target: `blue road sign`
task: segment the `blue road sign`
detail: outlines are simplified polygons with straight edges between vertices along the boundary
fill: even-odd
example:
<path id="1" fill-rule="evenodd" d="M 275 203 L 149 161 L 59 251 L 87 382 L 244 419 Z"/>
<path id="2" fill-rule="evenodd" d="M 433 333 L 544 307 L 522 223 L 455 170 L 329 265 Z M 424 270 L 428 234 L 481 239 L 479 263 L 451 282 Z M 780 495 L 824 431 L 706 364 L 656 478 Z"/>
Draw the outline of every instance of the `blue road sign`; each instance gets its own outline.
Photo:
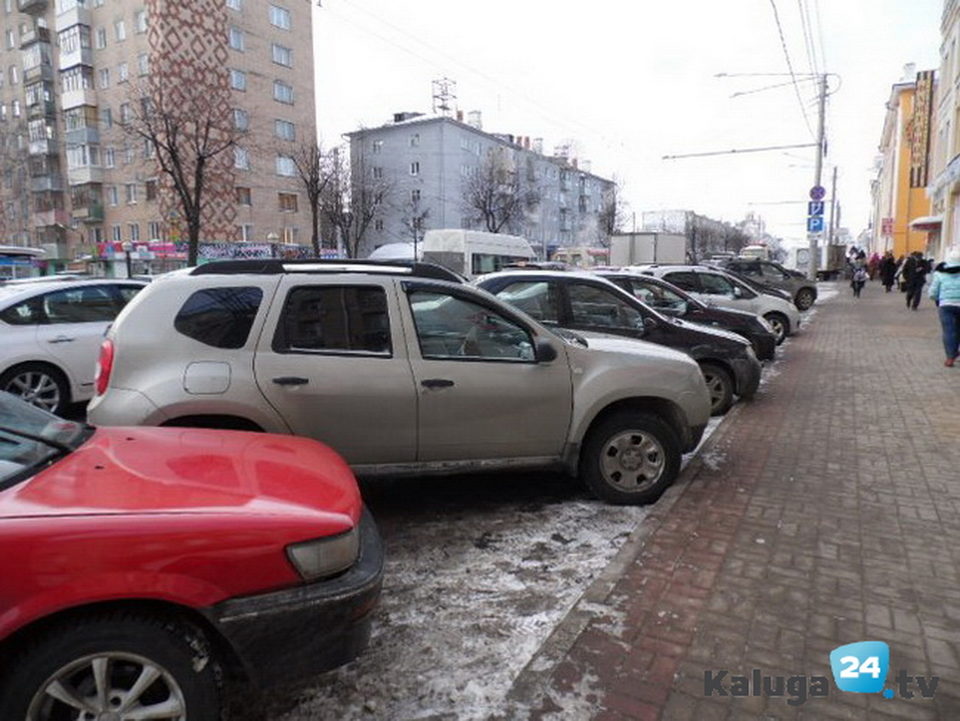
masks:
<path id="1" fill-rule="evenodd" d="M 824 231 L 824 220 L 822 216 L 812 216 L 808 218 L 807 227 L 807 231 L 811 233 L 819 233 Z"/>
<path id="2" fill-rule="evenodd" d="M 815 201 L 819 201 L 825 199 L 826 191 L 824 187 L 819 185 L 811 188 L 809 194 L 811 199 Z"/>
<path id="3" fill-rule="evenodd" d="M 812 201 L 808 203 L 808 216 L 822 216 L 824 213 L 825 204 L 821 201 Z"/>

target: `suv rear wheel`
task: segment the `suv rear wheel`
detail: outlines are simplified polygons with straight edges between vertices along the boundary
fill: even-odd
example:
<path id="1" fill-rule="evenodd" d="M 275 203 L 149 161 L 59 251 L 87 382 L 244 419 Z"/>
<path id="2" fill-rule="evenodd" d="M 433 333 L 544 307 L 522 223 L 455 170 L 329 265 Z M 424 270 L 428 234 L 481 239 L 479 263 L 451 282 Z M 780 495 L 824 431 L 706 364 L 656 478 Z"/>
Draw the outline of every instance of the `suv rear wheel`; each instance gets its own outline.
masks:
<path id="1" fill-rule="evenodd" d="M 733 404 L 734 392 L 734 382 L 732 376 L 721 366 L 707 362 L 699 364 L 711 398 L 711 415 L 716 416 L 725 414 Z"/>
<path id="2" fill-rule="evenodd" d="M 655 501 L 675 479 L 679 471 L 681 458 L 680 445 L 675 431 L 662 419 L 648 412 L 620 411 L 607 418 L 591 431 L 581 457 L 580 476 L 592 492 L 602 500 L 615 504 L 639 504 Z"/>

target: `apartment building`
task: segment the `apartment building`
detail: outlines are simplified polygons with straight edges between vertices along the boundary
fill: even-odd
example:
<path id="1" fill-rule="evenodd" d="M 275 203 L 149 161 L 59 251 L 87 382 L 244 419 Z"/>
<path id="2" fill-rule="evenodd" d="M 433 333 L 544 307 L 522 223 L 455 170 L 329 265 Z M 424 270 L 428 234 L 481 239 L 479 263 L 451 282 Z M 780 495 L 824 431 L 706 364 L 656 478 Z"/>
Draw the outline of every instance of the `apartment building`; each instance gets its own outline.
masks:
<path id="1" fill-rule="evenodd" d="M 6 242 L 55 247 L 54 255 L 67 259 L 105 243 L 185 240 L 185 221 L 169 178 L 162 173 L 149 143 L 123 130 L 124 121 L 136 116 L 137 105 L 159 92 L 169 99 L 190 94 L 208 99 L 218 131 L 228 135 L 240 130 L 239 145 L 211 161 L 201 231 L 202 240 L 309 241 L 309 216 L 290 157 L 297 143 L 316 137 L 310 0 L 1 0 L 0 19 L 0 147 L 4 170 L 0 183 L 0 229 Z"/>
<path id="2" fill-rule="evenodd" d="M 595 245 L 606 240 L 602 219 L 614 197 L 614 182 L 593 174 L 584 164 L 562 154 L 545 155 L 541 138 L 484 132 L 479 112 L 473 111 L 467 117 L 427 116 L 417 113 L 396 113 L 392 123 L 349 133 L 351 161 L 356 183 L 357 173 L 382 181 L 390 196 L 383 199 L 384 208 L 366 234 L 358 252 L 363 257 L 383 244 L 412 241 L 414 231 L 421 237 L 424 230 L 443 228 L 486 229 L 476 220 L 476 211 L 465 202 L 466 189 L 492 156 L 508 174 L 517 176 L 522 192 L 533 191 L 538 202 L 527 204 L 520 218 L 502 231 L 522 235 L 543 255 L 548 248 Z M 422 219 L 412 228 L 417 217 Z"/>

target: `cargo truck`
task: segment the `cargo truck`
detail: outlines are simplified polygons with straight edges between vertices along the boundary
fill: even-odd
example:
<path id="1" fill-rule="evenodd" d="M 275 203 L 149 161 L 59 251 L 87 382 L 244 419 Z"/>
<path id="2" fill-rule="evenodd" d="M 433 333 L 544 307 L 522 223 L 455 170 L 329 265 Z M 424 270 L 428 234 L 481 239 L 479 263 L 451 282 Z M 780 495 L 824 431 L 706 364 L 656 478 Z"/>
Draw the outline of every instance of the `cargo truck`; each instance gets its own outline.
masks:
<path id="1" fill-rule="evenodd" d="M 687 238 L 680 234 L 660 232 L 635 232 L 614 234 L 610 238 L 610 265 L 615 266 L 627 266 L 653 263 L 668 264 L 681 264 L 687 262 L 686 252 Z"/>

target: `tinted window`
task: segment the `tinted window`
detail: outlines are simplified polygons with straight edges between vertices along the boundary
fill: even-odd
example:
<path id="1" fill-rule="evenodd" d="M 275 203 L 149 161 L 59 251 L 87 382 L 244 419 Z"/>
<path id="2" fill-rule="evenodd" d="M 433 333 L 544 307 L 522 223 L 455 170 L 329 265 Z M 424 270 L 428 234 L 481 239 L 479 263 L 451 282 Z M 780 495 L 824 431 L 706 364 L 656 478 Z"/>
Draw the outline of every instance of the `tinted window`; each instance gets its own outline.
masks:
<path id="1" fill-rule="evenodd" d="M 117 285 L 115 287 L 121 300 L 121 304 L 124 306 L 138 294 L 142 290 L 142 286 L 130 285 Z"/>
<path id="2" fill-rule="evenodd" d="M 549 323 L 559 323 L 559 295 L 555 285 L 547 282 L 517 282 L 509 285 L 497 293 L 497 297 L 542 322 Z"/>
<path id="3" fill-rule="evenodd" d="M 740 274 L 752 277 L 760 277 L 762 273 L 761 265 L 757 262 L 751 263 L 746 263 L 740 262 L 738 263 L 731 263 L 729 269 Z"/>
<path id="4" fill-rule="evenodd" d="M 316 351 L 390 353 L 390 331 L 385 291 L 380 287 L 305 286 L 293 289 L 287 297 L 280 323 L 281 337 L 277 345 L 280 349 L 294 351 Z"/>
<path id="5" fill-rule="evenodd" d="M 726 278 L 717 274 L 705 273 L 699 275 L 704 294 L 733 296 L 733 284 Z"/>
<path id="6" fill-rule="evenodd" d="M 676 293 L 664 287 L 638 280 L 633 279 L 629 281 L 633 295 L 646 304 L 656 309 L 677 310 L 686 309 L 686 301 Z"/>
<path id="7" fill-rule="evenodd" d="M 570 298 L 572 319 L 576 325 L 583 326 L 628 329 L 638 329 L 643 327 L 643 317 L 641 313 L 615 294 L 603 288 L 584 284 L 571 283 L 567 286 Z"/>
<path id="8" fill-rule="evenodd" d="M 527 331 L 516 323 L 481 305 L 440 292 L 412 291 L 409 297 L 422 356 L 427 359 L 473 358 L 478 359 L 535 360 L 532 339 Z"/>
<path id="9" fill-rule="evenodd" d="M 52 292 L 43 296 L 42 305 L 47 321 L 52 324 L 110 321 L 116 316 L 119 310 L 109 286 L 84 286 Z"/>
<path id="10" fill-rule="evenodd" d="M 772 281 L 782 281 L 787 277 L 780 269 L 773 265 L 769 264 L 763 264 L 761 267 L 763 278 Z"/>
<path id="11" fill-rule="evenodd" d="M 683 290 L 690 292 L 699 292 L 699 287 L 696 274 L 692 272 L 673 272 L 663 275 L 664 279 Z"/>
<path id="12" fill-rule="evenodd" d="M 43 316 L 39 297 L 20 302 L 6 309 L 0 313 L 0 319 L 12 325 L 28 325 L 42 323 Z"/>
<path id="13" fill-rule="evenodd" d="M 175 318 L 174 325 L 177 331 L 193 339 L 210 346 L 227 349 L 241 348 L 246 342 L 262 299 L 262 290 L 254 287 L 224 287 L 197 291 L 189 297 Z"/>

